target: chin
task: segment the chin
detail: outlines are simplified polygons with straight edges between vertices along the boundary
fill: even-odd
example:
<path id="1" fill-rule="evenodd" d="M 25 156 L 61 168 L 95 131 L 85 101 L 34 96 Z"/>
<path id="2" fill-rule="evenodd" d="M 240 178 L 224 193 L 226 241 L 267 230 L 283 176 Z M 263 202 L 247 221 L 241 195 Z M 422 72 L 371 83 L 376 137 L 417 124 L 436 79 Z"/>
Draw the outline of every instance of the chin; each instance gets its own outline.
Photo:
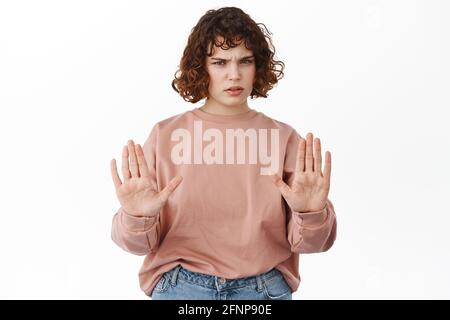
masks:
<path id="1" fill-rule="evenodd" d="M 237 101 L 235 100 L 234 102 L 230 103 L 231 102 L 226 103 L 222 103 L 226 106 L 229 107 L 238 107 L 245 103 L 246 101 L 246 99 L 242 99 Z"/>

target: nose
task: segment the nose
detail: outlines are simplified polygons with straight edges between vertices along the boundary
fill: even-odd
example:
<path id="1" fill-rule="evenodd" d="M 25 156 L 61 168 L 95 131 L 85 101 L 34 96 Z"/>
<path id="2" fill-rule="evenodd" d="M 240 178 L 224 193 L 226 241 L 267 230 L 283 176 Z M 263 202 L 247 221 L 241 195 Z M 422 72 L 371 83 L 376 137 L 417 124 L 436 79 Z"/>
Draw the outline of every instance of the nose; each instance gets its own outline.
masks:
<path id="1" fill-rule="evenodd" d="M 240 79 L 240 73 L 239 66 L 239 62 L 231 62 L 233 63 L 229 63 L 228 76 L 230 80 L 236 80 Z"/>

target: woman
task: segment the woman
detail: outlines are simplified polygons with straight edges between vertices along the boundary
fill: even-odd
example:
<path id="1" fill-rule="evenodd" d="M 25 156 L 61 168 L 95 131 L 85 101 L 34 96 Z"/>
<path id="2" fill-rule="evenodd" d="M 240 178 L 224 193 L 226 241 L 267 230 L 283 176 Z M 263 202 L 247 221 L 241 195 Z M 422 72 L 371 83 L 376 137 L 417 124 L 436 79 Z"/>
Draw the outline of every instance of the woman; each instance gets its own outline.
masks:
<path id="1" fill-rule="evenodd" d="M 226 7 L 216 10 L 208 10 L 192 30 L 172 86 L 186 101 L 194 103 L 206 98 L 202 106 L 174 116 L 156 123 L 142 147 L 129 140 L 122 153 L 122 182 L 118 174 L 115 159 L 111 160 L 111 173 L 121 207 L 113 217 L 112 238 L 117 245 L 130 253 L 146 256 L 139 274 L 141 289 L 153 299 L 291 299 L 300 282 L 298 271 L 299 253 L 325 252 L 333 245 L 336 235 L 336 218 L 333 206 L 328 197 L 330 187 L 331 155 L 326 151 L 323 173 L 320 140 L 308 132 L 305 140 L 289 125 L 271 118 L 249 107 L 246 98 L 267 97 L 267 93 L 283 75 L 284 63 L 273 59 L 275 51 L 268 33 L 239 8 Z"/>

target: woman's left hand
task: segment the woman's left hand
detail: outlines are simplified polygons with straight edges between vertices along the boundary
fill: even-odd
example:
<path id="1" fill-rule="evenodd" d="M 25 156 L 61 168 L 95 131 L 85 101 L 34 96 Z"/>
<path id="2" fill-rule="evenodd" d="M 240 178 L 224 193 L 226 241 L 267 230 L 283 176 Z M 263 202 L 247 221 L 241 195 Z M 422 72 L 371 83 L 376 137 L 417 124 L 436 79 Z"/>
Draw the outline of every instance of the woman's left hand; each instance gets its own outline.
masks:
<path id="1" fill-rule="evenodd" d="M 331 165 L 331 154 L 328 150 L 325 154 L 325 165 L 323 175 L 321 170 L 322 166 L 321 147 L 319 138 L 314 139 L 314 151 L 313 148 L 313 133 L 308 133 L 306 139 L 300 139 L 297 151 L 296 164 L 291 187 L 287 184 L 277 175 L 272 175 L 273 181 L 279 189 L 282 195 L 290 207 L 292 211 L 299 212 L 308 212 L 319 211 L 325 208 L 330 187 Z"/>

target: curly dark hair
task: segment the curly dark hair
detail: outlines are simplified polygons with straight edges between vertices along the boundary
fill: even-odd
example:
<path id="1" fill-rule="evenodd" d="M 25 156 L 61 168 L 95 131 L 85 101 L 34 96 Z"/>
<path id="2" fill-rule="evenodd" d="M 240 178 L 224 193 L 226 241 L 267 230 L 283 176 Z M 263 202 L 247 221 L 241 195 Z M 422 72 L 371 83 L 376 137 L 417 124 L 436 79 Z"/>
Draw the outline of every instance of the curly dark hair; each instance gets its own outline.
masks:
<path id="1" fill-rule="evenodd" d="M 175 78 L 172 82 L 172 87 L 187 102 L 195 103 L 208 96 L 209 78 L 205 65 L 207 55 L 211 57 L 213 49 L 212 44 L 225 50 L 236 47 L 243 41 L 246 48 L 252 51 L 255 58 L 256 70 L 251 99 L 259 97 L 268 97 L 267 93 L 284 75 L 283 70 L 285 66 L 283 62 L 274 60 L 275 50 L 270 35 L 272 35 L 263 23 L 257 23 L 241 9 L 236 7 L 225 7 L 215 10 L 209 10 L 200 19 L 191 32 L 180 62 L 179 68 L 175 73 Z M 222 37 L 222 41 L 220 43 L 218 37 Z M 281 69 L 277 70 L 278 65 Z"/>

